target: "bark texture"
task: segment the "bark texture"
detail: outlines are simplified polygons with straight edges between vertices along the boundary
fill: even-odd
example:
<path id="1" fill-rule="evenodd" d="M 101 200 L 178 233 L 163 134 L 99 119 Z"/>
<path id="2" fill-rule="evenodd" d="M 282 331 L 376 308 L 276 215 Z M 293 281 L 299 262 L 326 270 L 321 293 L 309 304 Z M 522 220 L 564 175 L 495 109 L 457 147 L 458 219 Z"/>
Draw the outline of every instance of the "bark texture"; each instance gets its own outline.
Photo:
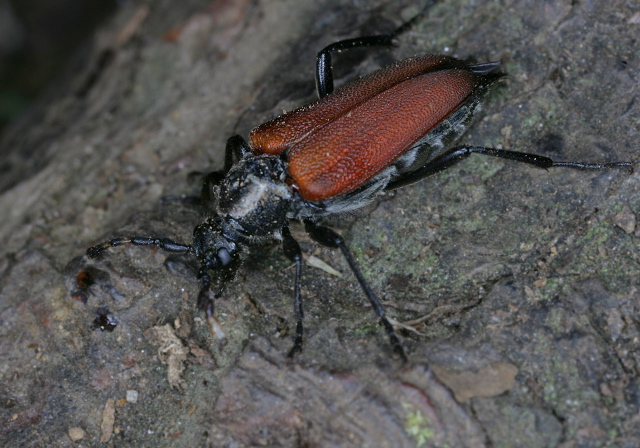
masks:
<path id="1" fill-rule="evenodd" d="M 187 243 L 200 216 L 186 204 L 159 201 L 166 194 L 196 194 L 199 185 L 187 183 L 188 172 L 221 167 L 226 139 L 314 98 L 313 67 L 317 50 L 338 39 L 389 31 L 420 9 L 416 2 L 258 1 L 156 1 L 126 4 L 86 49 L 86 54 L 30 115 L 12 127 L 1 142 L 2 178 L 0 242 L 0 440 L 4 446 L 329 446 L 356 447 L 469 446 L 640 446 L 639 333 L 640 228 L 635 221 L 640 206 L 639 175 L 622 170 L 596 173 L 538 169 L 477 156 L 433 178 L 386 196 L 360 216 L 336 221 L 394 320 L 413 324 L 401 334 L 411 362 L 404 366 L 394 359 L 388 341 L 339 253 L 318 248 L 296 230 L 304 250 L 342 272 L 340 278 L 307 265 L 304 271 L 306 341 L 302 355 L 288 361 L 294 327 L 291 299 L 293 271 L 275 244 L 255 251 L 216 308 L 229 342 L 218 348 L 194 305 L 198 286 L 188 259 L 138 247 L 117 248 L 94 262 L 81 256 L 87 247 L 116 235 L 166 236 Z M 437 4 L 392 50 L 359 50 L 333 58 L 339 83 L 409 55 L 433 52 L 485 61 L 501 60 L 508 79 L 492 92 L 464 142 L 544 154 L 559 160 L 637 161 L 639 144 L 640 10 L 630 1 L 451 0 Z"/>

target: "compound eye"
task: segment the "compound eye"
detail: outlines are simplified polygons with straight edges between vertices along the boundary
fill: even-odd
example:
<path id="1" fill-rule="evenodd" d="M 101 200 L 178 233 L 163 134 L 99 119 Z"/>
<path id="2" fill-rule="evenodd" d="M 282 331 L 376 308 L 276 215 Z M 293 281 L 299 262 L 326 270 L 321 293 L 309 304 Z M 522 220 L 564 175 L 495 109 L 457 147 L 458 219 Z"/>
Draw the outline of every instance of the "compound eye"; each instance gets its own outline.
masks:
<path id="1" fill-rule="evenodd" d="M 217 251 L 217 257 L 220 262 L 222 265 L 224 267 L 228 265 L 232 262 L 232 258 L 228 250 L 224 248 L 222 248 Z"/>

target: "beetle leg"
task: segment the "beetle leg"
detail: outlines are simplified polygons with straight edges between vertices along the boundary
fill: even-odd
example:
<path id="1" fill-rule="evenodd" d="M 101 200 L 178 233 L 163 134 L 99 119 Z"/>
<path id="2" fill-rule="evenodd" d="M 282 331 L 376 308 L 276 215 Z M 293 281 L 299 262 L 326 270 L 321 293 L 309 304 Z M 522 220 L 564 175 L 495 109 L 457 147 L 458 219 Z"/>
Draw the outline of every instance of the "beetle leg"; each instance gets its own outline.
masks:
<path id="1" fill-rule="evenodd" d="M 226 174 L 231 168 L 233 164 L 233 157 L 235 156 L 238 160 L 244 157 L 244 156 L 252 154 L 252 149 L 247 143 L 244 138 L 239 135 L 234 135 L 228 139 L 225 150 L 225 163 L 223 172 Z"/>
<path id="2" fill-rule="evenodd" d="M 112 247 L 116 247 L 127 244 L 142 246 L 154 246 L 159 248 L 168 252 L 181 253 L 192 252 L 192 246 L 179 243 L 167 238 L 154 238 L 133 236 L 131 237 L 123 237 L 115 238 L 89 248 L 86 253 L 89 258 L 95 258 L 105 250 Z"/>
<path id="3" fill-rule="evenodd" d="M 422 10 L 418 14 L 389 34 L 366 36 L 338 41 L 323 48 L 317 55 L 316 68 L 316 86 L 319 98 L 323 98 L 334 91 L 333 80 L 333 70 L 331 62 L 331 51 L 340 51 L 355 48 L 371 46 L 392 46 L 396 37 L 411 28 L 427 11 L 437 0 L 429 0 Z"/>
<path id="4" fill-rule="evenodd" d="M 287 225 L 282 229 L 283 245 L 283 249 L 285 256 L 295 263 L 294 294 L 294 312 L 296 319 L 296 334 L 293 347 L 288 354 L 288 357 L 292 357 L 297 353 L 301 352 L 303 340 L 303 320 L 304 316 L 301 297 L 301 281 L 302 259 L 302 255 L 300 247 L 296 240 L 292 236 Z"/>
<path id="5" fill-rule="evenodd" d="M 628 167 L 633 169 L 632 162 L 593 163 L 573 162 L 555 162 L 551 158 L 535 154 L 484 147 L 468 146 L 454 147 L 449 151 L 415 170 L 406 174 L 391 182 L 384 188 L 387 190 L 393 190 L 413 183 L 444 170 L 465 159 L 474 153 L 507 159 L 532 165 L 537 167 L 546 169 L 554 167 L 564 167 L 585 170 L 604 170 L 621 167 Z"/>
<path id="6" fill-rule="evenodd" d="M 226 145 L 224 166 L 222 170 L 213 171 L 206 173 L 195 171 L 189 173 L 189 178 L 197 177 L 202 178 L 202 187 L 199 196 L 185 195 L 180 196 L 168 195 L 163 197 L 161 201 L 170 201 L 177 200 L 186 203 L 206 206 L 213 198 L 213 187 L 219 185 L 233 165 L 234 159 L 234 155 L 238 160 L 246 155 L 251 153 L 251 148 L 241 136 L 236 135 L 229 138 Z"/>
<path id="7" fill-rule="evenodd" d="M 305 220 L 304 222 L 306 230 L 313 240 L 324 246 L 332 248 L 339 248 L 357 279 L 362 289 L 384 327 L 389 337 L 392 346 L 395 352 L 406 362 L 407 358 L 398 338 L 392 325 L 386 317 L 386 313 L 384 308 L 366 281 L 359 268 L 353 256 L 341 236 L 331 229 L 327 227 L 317 225 L 311 221 Z"/>
<path id="8" fill-rule="evenodd" d="M 229 138 L 226 145 L 224 166 L 222 170 L 209 172 L 204 178 L 201 193 L 201 200 L 204 205 L 211 200 L 213 195 L 212 192 L 213 187 L 219 185 L 234 164 L 234 155 L 237 160 L 252 152 L 251 148 L 241 136 L 236 135 Z"/>

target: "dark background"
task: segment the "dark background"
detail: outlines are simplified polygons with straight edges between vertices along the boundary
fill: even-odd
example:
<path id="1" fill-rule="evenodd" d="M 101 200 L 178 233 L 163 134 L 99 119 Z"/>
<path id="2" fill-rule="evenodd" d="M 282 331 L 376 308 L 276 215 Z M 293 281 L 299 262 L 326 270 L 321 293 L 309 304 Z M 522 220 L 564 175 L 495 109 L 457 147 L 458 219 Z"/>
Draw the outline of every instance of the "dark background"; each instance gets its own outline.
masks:
<path id="1" fill-rule="evenodd" d="M 0 15 L 2 22 L 0 36 L 0 132 L 12 120 L 20 116 L 33 101 L 44 91 L 69 63 L 69 59 L 78 52 L 81 46 L 87 46 L 96 27 L 116 10 L 117 4 L 116 0 L 98 0 L 89 2 L 80 0 L 63 0 L 54 2 L 39 0 L 1 0 L 0 5 Z"/>

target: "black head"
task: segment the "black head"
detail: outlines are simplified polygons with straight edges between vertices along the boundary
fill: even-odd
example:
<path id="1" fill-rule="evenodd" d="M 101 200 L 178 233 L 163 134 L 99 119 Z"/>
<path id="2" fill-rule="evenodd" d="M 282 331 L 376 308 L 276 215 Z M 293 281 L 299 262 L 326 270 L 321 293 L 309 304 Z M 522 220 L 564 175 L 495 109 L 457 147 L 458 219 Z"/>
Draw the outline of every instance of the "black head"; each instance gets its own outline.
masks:
<path id="1" fill-rule="evenodd" d="M 214 271 L 231 271 L 235 272 L 241 260 L 241 256 L 244 247 L 243 242 L 243 237 L 231 228 L 223 219 L 218 216 L 214 216 L 209 218 L 194 229 L 193 240 L 193 252 L 200 262 L 203 268 Z"/>

